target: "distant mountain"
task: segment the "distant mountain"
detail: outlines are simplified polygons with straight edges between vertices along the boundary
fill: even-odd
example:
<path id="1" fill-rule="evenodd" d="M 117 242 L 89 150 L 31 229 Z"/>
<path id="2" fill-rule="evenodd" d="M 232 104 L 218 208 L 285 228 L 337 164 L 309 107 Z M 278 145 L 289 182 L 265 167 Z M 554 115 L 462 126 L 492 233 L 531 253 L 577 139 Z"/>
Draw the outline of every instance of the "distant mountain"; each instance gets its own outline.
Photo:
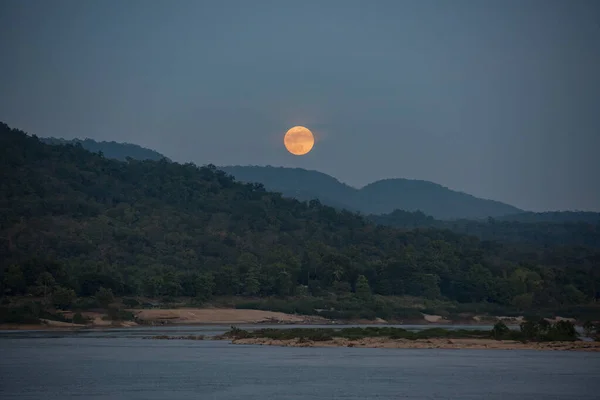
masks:
<path id="1" fill-rule="evenodd" d="M 268 166 L 227 166 L 218 168 L 243 182 L 260 182 L 269 190 L 280 192 L 285 196 L 295 198 L 302 201 L 307 201 L 318 198 L 322 203 L 333 207 L 355 211 L 362 211 L 351 202 L 356 195 L 357 189 L 347 185 L 328 175 L 317 171 L 311 171 L 299 168 L 276 167 Z"/>
<path id="2" fill-rule="evenodd" d="M 48 137 L 50 138 L 40 138 L 41 141 L 47 144 L 56 145 L 69 145 L 81 144 L 82 147 L 87 150 L 95 153 L 102 152 L 105 157 L 122 161 L 125 161 L 127 157 L 137 160 L 151 160 L 158 161 L 166 157 L 159 152 L 133 144 L 127 143 L 120 143 L 113 141 L 100 141 L 100 142 L 90 139 L 75 139 L 69 140 L 58 138 Z"/>
<path id="3" fill-rule="evenodd" d="M 570 245 L 583 246 L 600 249 L 600 213 L 559 212 L 555 213 L 525 213 L 504 217 L 498 219 L 490 218 L 486 220 L 472 220 L 464 219 L 448 221 L 438 220 L 421 212 L 409 212 L 401 210 L 396 210 L 392 213 L 379 215 L 369 215 L 368 219 L 378 224 L 408 230 L 419 228 L 430 229 L 446 229 L 461 234 L 476 236 L 482 240 L 509 243 L 526 243 L 544 247 L 553 246 Z"/>
<path id="4" fill-rule="evenodd" d="M 464 218 L 473 219 L 504 216 L 524 212 L 518 208 L 497 201 L 481 199 L 465 193 L 455 191 L 434 183 L 426 181 L 402 179 L 389 179 L 377 181 L 359 189 L 351 187 L 324 173 L 296 168 L 249 166 L 228 166 L 219 168 L 245 182 L 260 182 L 269 190 L 281 192 L 285 196 L 306 200 L 317 198 L 323 203 L 332 206 L 360 212 L 364 214 L 383 214 L 398 209 L 409 211 L 421 211 L 438 219 L 455 219 Z"/>
<path id="5" fill-rule="evenodd" d="M 318 198 L 323 204 L 342 209 L 368 214 L 387 214 L 394 213 L 395 222 L 390 224 L 401 228 L 406 226 L 397 223 L 398 213 L 394 210 L 403 210 L 411 214 L 409 218 L 415 227 L 432 226 L 431 221 L 436 221 L 434 226 L 442 220 L 483 219 L 492 217 L 500 221 L 508 221 L 526 223 L 553 222 L 575 222 L 600 223 L 600 213 L 588 212 L 546 212 L 542 213 L 526 212 L 517 208 L 497 201 L 481 199 L 465 193 L 454 191 L 432 182 L 406 179 L 389 179 L 377 181 L 358 190 L 324 173 L 298 168 L 293 168 L 266 166 L 227 166 L 219 168 L 242 182 L 260 182 L 269 190 L 281 192 L 284 196 L 306 201 Z M 124 161 L 128 157 L 138 160 L 170 160 L 158 152 L 135 144 L 79 139 L 69 140 L 49 137 L 39 139 L 45 143 L 55 145 L 80 144 L 84 149 L 97 153 L 101 151 L 105 157 Z M 418 223 L 413 222 L 415 218 L 426 218 Z M 387 215 L 381 216 L 385 219 L 391 218 Z"/>
<path id="6" fill-rule="evenodd" d="M 462 218 L 473 219 L 502 216 L 522 212 L 522 210 L 510 205 L 496 201 L 478 198 L 462 192 L 454 191 L 438 184 L 420 180 L 396 179 L 387 179 L 374 182 L 359 190 L 359 202 L 364 211 L 373 214 L 388 213 L 396 209 L 401 209 L 407 211 L 420 211 L 439 219 L 453 219 Z"/>

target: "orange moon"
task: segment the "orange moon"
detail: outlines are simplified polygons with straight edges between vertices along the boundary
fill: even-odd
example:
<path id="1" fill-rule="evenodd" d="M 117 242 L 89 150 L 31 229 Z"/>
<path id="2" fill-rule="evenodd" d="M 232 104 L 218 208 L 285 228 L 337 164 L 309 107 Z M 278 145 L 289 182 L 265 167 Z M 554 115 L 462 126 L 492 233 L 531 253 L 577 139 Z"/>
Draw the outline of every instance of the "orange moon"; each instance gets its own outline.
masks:
<path id="1" fill-rule="evenodd" d="M 304 155 L 311 151 L 314 145 L 314 137 L 311 131 L 305 127 L 301 126 L 294 126 L 285 133 L 284 140 L 284 144 L 286 148 L 291 154 L 298 155 Z"/>

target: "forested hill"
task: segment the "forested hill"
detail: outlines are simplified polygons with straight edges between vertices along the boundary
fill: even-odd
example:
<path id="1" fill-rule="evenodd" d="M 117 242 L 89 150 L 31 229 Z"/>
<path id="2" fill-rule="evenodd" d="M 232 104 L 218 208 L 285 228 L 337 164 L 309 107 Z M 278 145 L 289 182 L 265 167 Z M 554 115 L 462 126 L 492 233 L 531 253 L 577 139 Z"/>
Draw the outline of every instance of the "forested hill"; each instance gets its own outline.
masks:
<path id="1" fill-rule="evenodd" d="M 176 296 L 183 295 L 205 299 L 215 295 L 264 296 L 312 295 L 316 296 L 335 295 L 381 305 L 372 295 L 411 295 L 469 303 L 484 301 L 524 309 L 588 303 L 595 297 L 600 286 L 599 252 L 585 247 L 530 247 L 522 249 L 441 230 L 402 231 L 369 223 L 358 215 L 321 205 L 318 201 L 302 202 L 265 191 L 260 184 L 241 184 L 214 167 L 156 161 L 117 161 L 72 145 L 51 146 L 3 124 L 0 128 L 0 292 L 2 296 L 71 288 L 80 296 L 91 296 L 101 288 L 111 289 L 116 295 Z"/>
<path id="2" fill-rule="evenodd" d="M 249 166 L 229 166 L 220 168 L 243 182 L 260 182 L 269 190 L 280 192 L 286 196 L 304 200 L 317 197 L 325 204 L 367 214 L 383 214 L 398 209 L 409 211 L 421 211 L 438 219 L 456 219 L 465 218 L 472 219 L 503 216 L 523 212 L 520 209 L 497 201 L 481 199 L 465 193 L 455 191 L 431 182 L 405 179 L 389 179 L 377 181 L 359 189 L 353 188 L 323 173 L 296 168 Z"/>
<path id="3" fill-rule="evenodd" d="M 403 229 L 425 228 L 448 229 L 458 233 L 473 235 L 485 240 L 531 243 L 542 246 L 563 244 L 588 246 L 600 249 L 600 213 L 586 212 L 550 212 L 540 213 L 526 212 L 499 217 L 491 220 L 487 218 L 479 220 L 458 219 L 449 221 L 436 219 L 419 211 L 412 212 L 400 210 L 388 214 L 370 215 L 368 219 L 377 223 Z M 322 203 L 340 209 L 359 210 L 339 200 L 349 201 L 357 195 L 357 190 L 323 173 L 297 168 L 271 167 L 227 167 L 219 168 L 245 182 L 253 182 L 253 178 L 260 174 L 262 184 L 267 187 L 278 187 L 279 191 L 290 197 L 305 201 L 315 199 L 317 191 Z M 62 139 L 40 139 L 46 143 L 63 145 L 80 143 L 84 148 L 94 152 L 102 151 L 106 157 L 124 160 L 128 157 L 138 160 L 152 159 L 159 160 L 163 158 L 162 154 L 135 145 L 111 142 L 97 142 L 89 139 L 83 140 L 66 141 Z"/>
<path id="4" fill-rule="evenodd" d="M 490 218 L 485 220 L 468 220 L 464 219 L 448 221 L 438 220 L 421 212 L 409 212 L 401 210 L 397 210 L 391 213 L 380 215 L 369 215 L 368 219 L 378 224 L 404 229 L 426 228 L 447 229 L 457 233 L 473 235 L 483 240 L 513 243 L 525 243 L 540 246 L 578 245 L 600 249 L 600 213 L 531 213 L 515 215 L 514 219 L 510 217 L 495 219 Z"/>
<path id="5" fill-rule="evenodd" d="M 127 157 L 130 157 L 137 160 L 153 160 L 157 161 L 167 157 L 158 152 L 132 143 L 121 143 L 113 141 L 100 141 L 100 142 L 90 139 L 76 139 L 68 140 L 60 138 L 55 138 L 50 137 L 46 138 L 40 138 L 41 141 L 48 144 L 56 145 L 79 144 L 84 148 L 94 153 L 102 152 L 105 157 L 125 161 Z"/>

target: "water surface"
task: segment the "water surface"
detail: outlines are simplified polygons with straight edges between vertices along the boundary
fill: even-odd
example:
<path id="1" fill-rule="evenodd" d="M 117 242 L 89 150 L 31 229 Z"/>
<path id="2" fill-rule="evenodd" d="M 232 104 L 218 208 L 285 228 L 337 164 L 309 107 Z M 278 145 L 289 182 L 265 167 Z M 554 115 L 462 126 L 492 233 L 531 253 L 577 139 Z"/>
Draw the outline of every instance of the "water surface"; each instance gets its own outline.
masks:
<path id="1" fill-rule="evenodd" d="M 0 398 L 4 400 L 15 399 L 63 399 L 150 400 L 154 399 L 259 400 L 271 399 L 290 400 L 310 400 L 341 399 L 352 400 L 433 399 L 448 400 L 477 399 L 544 400 L 548 399 L 596 400 L 600 391 L 600 353 L 490 350 L 312 348 L 270 347 L 233 345 L 223 341 L 178 341 L 144 340 L 135 335 L 164 334 L 166 329 L 147 329 L 135 332 L 129 329 L 78 334 L 35 333 L 23 335 L 0 335 Z M 206 329 L 219 329 L 202 327 L 191 333 L 186 326 L 184 334 L 206 334 Z M 167 334 L 180 334 L 182 328 L 172 328 Z"/>

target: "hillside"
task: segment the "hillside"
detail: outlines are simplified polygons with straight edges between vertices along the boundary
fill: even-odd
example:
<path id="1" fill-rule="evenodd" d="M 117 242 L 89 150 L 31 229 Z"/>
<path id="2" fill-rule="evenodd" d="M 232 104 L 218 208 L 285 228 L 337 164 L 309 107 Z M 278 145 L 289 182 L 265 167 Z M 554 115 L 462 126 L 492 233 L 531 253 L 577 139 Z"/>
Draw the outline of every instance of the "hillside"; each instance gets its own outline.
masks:
<path id="1" fill-rule="evenodd" d="M 285 196 L 304 201 L 318 199 L 322 203 L 340 209 L 346 209 L 352 211 L 361 211 L 353 205 L 353 199 L 356 194 L 357 190 L 326 174 L 316 171 L 311 171 L 300 168 L 249 166 L 226 166 L 219 168 L 242 182 L 258 182 L 262 184 L 269 190 L 280 192 Z"/>
<path id="2" fill-rule="evenodd" d="M 78 297 L 106 298 L 107 289 L 120 296 L 188 296 L 203 301 L 214 296 L 262 297 L 315 296 L 323 301 L 310 303 L 309 309 L 331 307 L 331 296 L 336 299 L 336 312 L 366 316 L 394 316 L 398 311 L 380 296 L 413 296 L 464 303 L 488 303 L 522 310 L 584 304 L 596 298 L 600 282 L 600 254 L 592 248 L 563 246 L 522 248 L 489 242 L 443 230 L 418 230 L 407 232 L 372 224 L 358 215 L 312 202 L 301 202 L 266 191 L 260 184 L 242 184 L 214 167 L 158 161 L 117 161 L 72 145 L 52 146 L 3 124 L 0 128 L 0 292 L 4 297 L 32 293 L 51 297 L 63 307 L 71 307 L 70 291 Z"/>
<path id="3" fill-rule="evenodd" d="M 347 185 L 328 175 L 315 171 L 311 171 L 299 168 L 247 166 L 229 166 L 218 168 L 244 182 L 255 182 L 255 179 L 261 179 L 264 186 L 278 188 L 278 191 L 289 197 L 305 201 L 317 198 L 324 204 L 340 209 L 345 209 L 360 212 L 360 208 L 351 205 L 352 201 L 347 200 L 356 196 L 357 189 Z M 70 140 L 50 138 L 40 138 L 44 143 L 60 145 L 80 143 L 83 148 L 95 153 L 102 151 L 105 157 L 112 158 L 123 161 L 128 157 L 138 160 L 160 160 L 165 157 L 160 153 L 134 144 L 111 142 L 98 142 L 91 139 L 77 140 Z M 526 223 L 573 223 L 582 222 L 594 224 L 600 223 L 600 213 L 590 212 L 562 211 L 560 212 L 521 212 L 495 217 L 496 220 Z M 438 185 L 423 181 L 416 181 L 423 185 L 431 184 L 434 190 L 445 189 Z M 400 185 L 414 183 L 414 181 L 395 179 Z M 380 183 L 376 183 L 366 186 L 371 190 Z M 421 211 L 415 211 L 411 214 L 418 215 Z M 514 212 L 513 207 L 504 210 Z M 443 224 L 444 228 L 453 224 Z M 362 200 L 368 204 L 368 199 Z M 428 224 L 420 226 L 432 226 Z"/>
<path id="4" fill-rule="evenodd" d="M 481 199 L 465 193 L 454 191 L 442 186 L 428 181 L 401 179 L 387 179 L 372 183 L 360 189 L 359 196 L 360 202 L 369 214 L 380 214 L 393 211 L 395 209 L 400 209 L 408 211 L 420 211 L 439 219 L 456 219 L 461 218 L 472 219 L 501 216 L 522 211 L 517 208 L 497 201 Z"/>
<path id="5" fill-rule="evenodd" d="M 513 215 L 523 212 L 517 208 L 497 201 L 480 199 L 470 195 L 452 190 L 431 182 L 405 179 L 390 179 L 377 181 L 359 189 L 351 187 L 324 173 L 297 168 L 252 166 L 225 166 L 219 168 L 243 182 L 260 183 L 268 190 L 279 192 L 285 196 L 304 201 L 318 199 L 324 204 L 341 209 L 368 214 L 385 214 L 397 209 L 409 211 L 421 211 L 438 219 L 458 219 L 463 218 L 472 219 Z M 67 141 L 63 139 L 47 138 L 41 140 L 50 144 L 69 144 L 79 143 L 86 149 L 92 152 L 102 152 L 106 157 L 124 161 L 128 157 L 138 160 L 161 160 L 164 156 L 158 152 L 132 144 L 111 142 L 97 142 L 91 139 Z"/>
<path id="6" fill-rule="evenodd" d="M 495 217 L 523 212 L 517 208 L 497 201 L 480 199 L 470 195 L 452 190 L 431 182 L 405 179 L 389 179 L 377 181 L 359 189 L 353 188 L 323 173 L 296 168 L 248 166 L 219 167 L 239 180 L 246 182 L 260 182 L 269 190 L 280 192 L 286 196 L 305 200 L 317 197 L 324 204 L 353 211 L 358 211 L 364 214 L 383 214 L 398 209 L 409 211 L 421 211 L 438 219 L 480 218 Z"/>
<path id="7" fill-rule="evenodd" d="M 157 161 L 167 157 L 153 150 L 129 143 L 121 143 L 113 141 L 108 142 L 103 140 L 99 142 L 88 138 L 82 140 L 80 139 L 66 140 L 66 139 L 47 137 L 49 138 L 39 138 L 42 142 L 53 145 L 65 145 L 70 144 L 72 145 L 79 144 L 85 149 L 95 153 L 102 152 L 105 157 L 123 161 L 128 157 L 138 160 L 153 160 Z"/>
<path id="8" fill-rule="evenodd" d="M 368 219 L 378 224 L 404 229 L 428 228 L 441 229 L 447 229 L 457 233 L 477 236 L 480 240 L 527 244 L 541 246 L 558 246 L 562 245 L 583 246 L 600 249 L 600 214 L 592 213 L 581 214 L 577 213 L 568 213 L 564 216 L 560 213 L 543 213 L 533 216 L 524 214 L 516 216 L 514 220 L 509 217 L 498 219 L 478 220 L 468 220 L 464 219 L 448 221 L 438 220 L 421 212 L 409 212 L 401 210 L 397 210 L 391 213 L 379 215 L 369 215 Z"/>

